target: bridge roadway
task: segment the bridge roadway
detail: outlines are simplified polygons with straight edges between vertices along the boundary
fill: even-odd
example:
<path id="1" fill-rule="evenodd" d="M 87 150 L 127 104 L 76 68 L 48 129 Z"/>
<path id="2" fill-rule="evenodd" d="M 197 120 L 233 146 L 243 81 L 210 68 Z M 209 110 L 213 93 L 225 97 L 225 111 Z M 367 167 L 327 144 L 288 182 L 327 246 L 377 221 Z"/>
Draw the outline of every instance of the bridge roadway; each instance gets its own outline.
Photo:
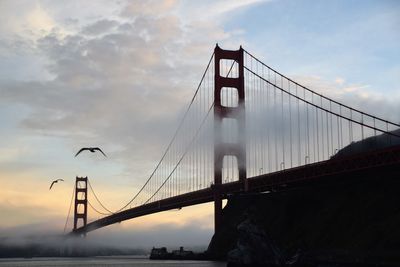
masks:
<path id="1" fill-rule="evenodd" d="M 400 172 L 400 146 L 397 146 L 372 152 L 368 152 L 341 158 L 335 158 L 328 160 L 258 176 L 247 179 L 249 192 L 260 192 L 280 190 L 284 190 L 298 186 L 303 186 L 315 183 L 323 183 L 336 182 L 340 179 L 348 179 L 348 177 L 361 177 L 365 174 L 375 174 L 386 173 L 389 171 L 395 171 L 398 175 Z M 79 235 L 116 223 L 138 217 L 155 213 L 189 206 L 214 201 L 214 187 L 183 194 L 146 204 L 119 212 L 89 223 L 84 227 L 79 228 L 70 234 Z M 226 198 L 232 194 L 243 192 L 243 186 L 242 182 L 238 181 L 222 184 L 218 191 Z"/>

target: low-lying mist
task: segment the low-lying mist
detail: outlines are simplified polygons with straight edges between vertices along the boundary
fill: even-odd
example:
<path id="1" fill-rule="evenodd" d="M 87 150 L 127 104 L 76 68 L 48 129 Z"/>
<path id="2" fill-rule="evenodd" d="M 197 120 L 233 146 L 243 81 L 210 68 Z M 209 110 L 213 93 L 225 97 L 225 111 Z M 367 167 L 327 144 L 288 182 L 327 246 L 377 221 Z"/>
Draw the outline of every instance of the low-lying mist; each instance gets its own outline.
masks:
<path id="1" fill-rule="evenodd" d="M 204 251 L 207 247 L 213 233 L 212 229 L 205 229 L 201 227 L 199 222 L 191 222 L 193 223 L 181 226 L 167 224 L 145 229 L 124 228 L 118 225 L 88 233 L 86 237 L 69 236 L 57 233 L 51 228 L 47 234 L 42 230 L 40 231 L 34 230 L 35 226 L 29 225 L 12 229 L 2 229 L 0 236 L 0 257 L 6 258 L 11 257 L 70 257 L 93 256 L 126 255 L 148 255 L 152 247 L 157 247 L 166 246 L 169 250 L 178 248 L 180 246 L 196 251 Z M 33 231 L 29 232 L 30 227 Z"/>

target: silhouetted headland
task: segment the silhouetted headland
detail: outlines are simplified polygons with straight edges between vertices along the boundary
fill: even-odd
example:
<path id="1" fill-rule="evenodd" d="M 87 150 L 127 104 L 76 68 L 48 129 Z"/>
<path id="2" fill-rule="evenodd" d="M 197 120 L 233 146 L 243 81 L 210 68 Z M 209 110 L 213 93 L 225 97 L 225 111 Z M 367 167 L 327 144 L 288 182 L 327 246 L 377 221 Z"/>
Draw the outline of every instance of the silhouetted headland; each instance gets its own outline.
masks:
<path id="1" fill-rule="evenodd" d="M 214 235 L 206 253 L 210 259 L 228 261 L 228 266 L 400 266 L 400 214 L 399 210 L 400 196 L 400 166 L 394 166 L 389 168 L 366 172 L 360 171 L 356 175 L 344 176 L 339 173 L 313 183 L 270 193 L 260 193 L 233 195 L 229 197 L 228 202 L 223 210 L 221 231 Z M 388 146 L 388 137 L 383 135 L 379 137 L 367 139 L 363 142 L 353 143 L 338 153 L 335 158 Z"/>

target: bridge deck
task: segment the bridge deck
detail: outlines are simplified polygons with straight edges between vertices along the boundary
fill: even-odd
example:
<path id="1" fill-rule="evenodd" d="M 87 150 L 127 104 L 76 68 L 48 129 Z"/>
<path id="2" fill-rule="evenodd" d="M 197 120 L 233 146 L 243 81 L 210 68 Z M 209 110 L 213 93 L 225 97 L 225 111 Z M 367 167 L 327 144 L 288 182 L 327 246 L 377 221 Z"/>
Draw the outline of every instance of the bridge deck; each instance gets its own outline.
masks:
<path id="1" fill-rule="evenodd" d="M 329 178 L 338 179 L 345 178 L 352 175 L 372 172 L 377 173 L 383 170 L 392 169 L 400 171 L 400 146 L 379 150 L 346 157 L 333 159 L 267 174 L 254 177 L 248 179 L 248 186 L 249 192 L 263 192 L 272 190 L 283 190 L 288 188 L 311 183 L 326 182 Z M 150 214 L 213 201 L 214 190 L 212 187 L 168 198 L 119 212 L 92 222 L 74 231 L 73 234 L 83 234 L 115 223 Z M 239 182 L 231 182 L 221 185 L 220 191 L 225 199 L 228 195 L 243 192 L 243 185 Z"/>

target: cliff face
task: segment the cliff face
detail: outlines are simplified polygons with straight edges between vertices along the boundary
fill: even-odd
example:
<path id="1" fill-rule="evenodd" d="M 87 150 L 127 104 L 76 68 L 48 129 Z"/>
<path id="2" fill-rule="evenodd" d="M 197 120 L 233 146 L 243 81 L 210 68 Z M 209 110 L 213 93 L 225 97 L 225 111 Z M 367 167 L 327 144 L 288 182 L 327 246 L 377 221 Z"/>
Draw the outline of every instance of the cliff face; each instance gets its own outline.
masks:
<path id="1" fill-rule="evenodd" d="M 260 251 L 262 246 L 270 248 L 268 253 L 278 255 L 273 261 L 285 259 L 286 262 L 296 254 L 301 254 L 301 258 L 311 261 L 352 262 L 376 263 L 389 262 L 400 263 L 400 173 L 392 172 L 377 174 L 371 174 L 361 177 L 350 177 L 328 185 L 314 185 L 307 187 L 292 189 L 287 191 L 260 194 L 232 196 L 223 211 L 222 230 L 213 237 L 208 249 L 208 254 L 217 259 L 227 259 L 228 252 L 234 257 L 246 250 L 257 250 L 257 244 L 251 248 L 247 248 L 242 236 L 252 236 L 247 233 L 254 227 L 265 233 L 264 244 L 260 241 Z M 249 227 L 245 226 L 250 222 L 254 225 Z M 279 255 L 272 253 L 279 250 Z"/>

